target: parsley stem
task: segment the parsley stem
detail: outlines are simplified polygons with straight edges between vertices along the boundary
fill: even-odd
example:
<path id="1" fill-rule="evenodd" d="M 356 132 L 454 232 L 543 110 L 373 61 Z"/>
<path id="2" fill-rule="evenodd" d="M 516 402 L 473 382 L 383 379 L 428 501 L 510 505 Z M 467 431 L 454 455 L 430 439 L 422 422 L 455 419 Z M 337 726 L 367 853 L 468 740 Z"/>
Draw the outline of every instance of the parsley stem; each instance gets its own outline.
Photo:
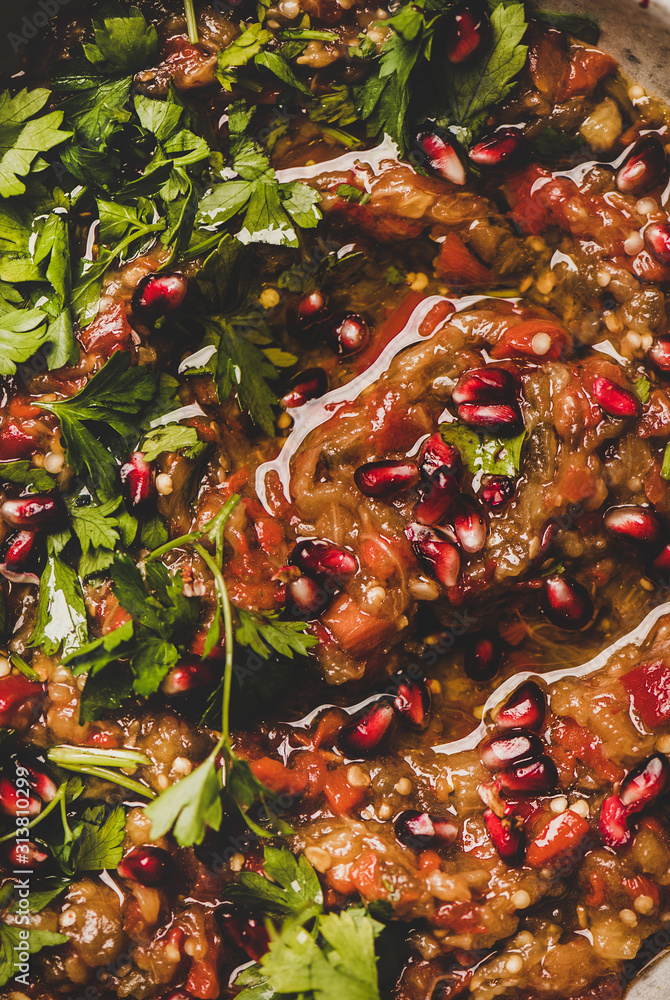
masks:
<path id="1" fill-rule="evenodd" d="M 193 44 L 198 43 L 199 39 L 196 16 L 195 13 L 193 0 L 184 0 L 184 7 L 188 33 L 189 41 Z"/>
<path id="2" fill-rule="evenodd" d="M 214 577 L 216 591 L 223 614 L 225 635 L 225 663 L 223 683 L 222 712 L 222 737 L 226 747 L 230 750 L 229 721 L 230 700 L 233 666 L 233 647 L 234 639 L 231 606 L 222 572 L 208 552 L 201 545 L 197 544 L 193 547 L 205 562 Z"/>
<path id="3" fill-rule="evenodd" d="M 151 788 L 127 776 L 103 767 L 79 765 L 70 765 L 61 763 L 59 766 L 69 771 L 94 777 L 113 783 L 130 790 L 148 799 L 154 799 L 157 795 Z"/>
<path id="4" fill-rule="evenodd" d="M 152 562 L 159 558 L 166 553 L 177 547 L 189 544 L 200 540 L 203 536 L 203 531 L 195 531 L 181 536 L 166 543 L 152 551 L 145 557 L 144 562 Z"/>
<path id="5" fill-rule="evenodd" d="M 51 748 L 48 752 L 48 758 L 58 765 L 65 767 L 78 765 L 89 766 L 101 765 L 107 767 L 117 767 L 122 768 L 137 765 L 149 765 L 151 762 L 147 756 L 138 751 L 110 749 L 93 749 L 89 747 L 84 747 L 64 745 L 58 745 Z"/>
<path id="6" fill-rule="evenodd" d="M 39 815 L 24 827 L 19 829 L 32 829 L 44 820 L 47 816 L 64 802 L 67 782 L 63 782 L 59 787 L 55 796 L 46 806 Z M 18 830 L 14 830 L 0 838 L 0 843 L 2 843 L 16 837 Z"/>

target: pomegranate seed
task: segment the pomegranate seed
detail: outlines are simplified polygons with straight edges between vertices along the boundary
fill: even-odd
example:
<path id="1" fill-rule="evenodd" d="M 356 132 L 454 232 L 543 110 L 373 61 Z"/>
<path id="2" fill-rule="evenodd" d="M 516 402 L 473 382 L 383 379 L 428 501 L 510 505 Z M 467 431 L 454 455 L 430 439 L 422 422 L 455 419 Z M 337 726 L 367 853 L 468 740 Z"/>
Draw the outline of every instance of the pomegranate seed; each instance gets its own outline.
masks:
<path id="1" fill-rule="evenodd" d="M 45 553 L 38 532 L 20 531 L 19 533 L 10 537 L 5 554 L 5 561 L 0 564 L 0 573 L 12 582 L 38 585 L 40 581 L 39 575 L 44 559 Z"/>
<path id="2" fill-rule="evenodd" d="M 44 528 L 54 525 L 61 517 L 61 508 L 57 501 L 47 494 L 37 494 L 14 500 L 6 500 L 0 508 L 0 513 L 5 522 L 15 528 L 36 529 Z"/>
<path id="3" fill-rule="evenodd" d="M 517 385 L 513 375 L 507 369 L 495 367 L 491 365 L 472 370 L 462 375 L 452 392 L 452 399 L 459 407 L 463 404 L 489 404 L 501 402 L 509 402 L 515 398 Z"/>
<path id="4" fill-rule="evenodd" d="M 508 865 L 513 866 L 519 864 L 523 858 L 525 846 L 523 828 L 518 818 L 510 815 L 501 817 L 497 816 L 490 808 L 484 812 L 484 821 L 493 845 L 501 859 Z"/>
<path id="5" fill-rule="evenodd" d="M 670 340 L 666 339 L 656 339 L 649 350 L 647 356 L 650 361 L 659 369 L 663 372 L 670 371 Z"/>
<path id="6" fill-rule="evenodd" d="M 32 841 L 27 841 L 23 840 L 19 843 L 15 842 L 7 846 L 5 855 L 8 867 L 13 869 L 28 868 L 35 870 L 42 868 L 49 862 L 50 858 L 49 854 L 43 850 L 41 846 Z"/>
<path id="7" fill-rule="evenodd" d="M 395 835 L 399 842 L 405 846 L 417 851 L 422 851 L 429 848 L 450 846 L 455 840 L 458 835 L 458 827 L 451 819 L 435 816 L 428 813 L 415 810 L 404 810 L 396 819 L 394 825 Z"/>
<path id="8" fill-rule="evenodd" d="M 23 788 L 19 789 L 7 776 L 1 776 L 0 781 L 0 812 L 10 816 L 26 815 L 32 818 L 36 816 L 41 812 L 42 806 L 41 800 L 30 794 Z"/>
<path id="9" fill-rule="evenodd" d="M 155 318 L 166 315 L 179 307 L 183 302 L 187 293 L 188 283 L 186 277 L 178 272 L 167 274 L 148 274 L 138 284 L 132 299 L 132 307 L 134 312 L 145 317 Z"/>
<path id="10" fill-rule="evenodd" d="M 670 783 L 670 765 L 665 756 L 657 753 L 643 761 L 627 774 L 621 784 L 618 794 L 620 801 L 628 813 L 638 812 L 661 795 L 667 788 Z"/>
<path id="11" fill-rule="evenodd" d="M 469 4 L 461 4 L 446 14 L 446 54 L 449 61 L 453 64 L 461 64 L 476 56 L 484 47 L 490 37 L 490 25 L 488 17 L 482 8 Z"/>
<path id="12" fill-rule="evenodd" d="M 257 962 L 268 952 L 269 938 L 264 918 L 257 919 L 249 916 L 243 916 L 237 911 L 217 908 L 217 917 L 222 930 L 225 936 L 230 943 L 244 952 L 252 959 Z"/>
<path id="13" fill-rule="evenodd" d="M 563 574 L 546 577 L 539 592 L 539 607 L 546 617 L 555 625 L 568 630 L 580 630 L 590 623 L 594 613 L 594 607 L 588 592 L 584 586 L 571 577 Z"/>
<path id="14" fill-rule="evenodd" d="M 627 812 L 617 795 L 613 794 L 603 801 L 599 822 L 600 832 L 605 844 L 613 848 L 625 847 L 631 839 L 632 834 L 628 824 Z"/>
<path id="15" fill-rule="evenodd" d="M 126 498 L 132 507 L 138 507 L 152 496 L 153 488 L 153 473 L 151 465 L 144 460 L 144 455 L 141 451 L 130 454 L 128 461 L 120 467 L 119 474 Z"/>
<path id="16" fill-rule="evenodd" d="M 599 405 L 605 414 L 617 418 L 635 417 L 639 414 L 641 407 L 640 401 L 636 395 L 630 391 L 621 387 L 603 376 L 597 376 L 593 381 L 593 394 Z"/>
<path id="17" fill-rule="evenodd" d="M 422 132 L 417 137 L 417 143 L 426 156 L 430 169 L 444 179 L 460 187 L 466 183 L 466 172 L 460 157 L 453 143 L 434 132 Z"/>
<path id="18" fill-rule="evenodd" d="M 169 697 L 188 693 L 194 690 L 205 687 L 213 687 L 216 682 L 217 678 L 212 668 L 202 661 L 192 664 L 182 664 L 174 667 L 168 672 L 161 685 L 162 692 Z"/>
<path id="19" fill-rule="evenodd" d="M 537 760 L 511 767 L 499 773 L 496 779 L 497 786 L 502 792 L 512 795 L 531 796 L 529 795 L 547 794 L 556 788 L 558 781 L 558 774 L 554 762 L 547 755 L 542 755 Z"/>
<path id="20" fill-rule="evenodd" d="M 22 675 L 6 675 L 0 679 L 0 728 L 9 729 L 26 729 L 38 715 L 45 697 L 45 689 L 42 684 L 32 681 Z"/>
<path id="21" fill-rule="evenodd" d="M 655 222 L 648 225 L 644 231 L 644 237 L 648 250 L 657 261 L 662 264 L 666 264 L 670 263 L 670 223 Z"/>
<path id="22" fill-rule="evenodd" d="M 323 396 L 328 390 L 328 377 L 324 369 L 317 367 L 298 373 L 292 381 L 291 387 L 281 400 L 282 405 L 288 409 L 295 408 L 303 405 L 310 400 Z"/>
<path id="23" fill-rule="evenodd" d="M 147 887 L 155 887 L 164 884 L 172 873 L 173 867 L 172 858 L 166 850 L 152 845 L 143 845 L 134 848 L 118 862 L 117 873 L 122 877 L 136 882 Z"/>
<path id="24" fill-rule="evenodd" d="M 56 784 L 49 775 L 42 770 L 22 761 L 18 761 L 20 765 L 26 768 L 29 773 L 28 780 L 33 790 L 41 799 L 45 803 L 52 801 L 55 797 L 58 790 Z"/>
<path id="25" fill-rule="evenodd" d="M 421 453 L 421 474 L 428 479 L 439 470 L 457 475 L 461 471 L 462 463 L 460 452 L 457 447 L 444 441 L 440 432 L 432 435 L 424 442 Z"/>
<path id="26" fill-rule="evenodd" d="M 541 731 L 544 725 L 546 714 L 546 701 L 544 693 L 536 682 L 529 680 L 516 689 L 503 705 L 495 718 L 496 727 L 501 730 L 515 729 L 520 728 L 535 731 Z"/>
<path id="27" fill-rule="evenodd" d="M 497 633 L 487 632 L 473 635 L 467 638 L 465 647 L 464 668 L 465 672 L 470 679 L 479 682 L 489 681 L 498 673 L 502 660 L 503 652 L 503 645 Z"/>
<path id="28" fill-rule="evenodd" d="M 364 349 L 369 339 L 369 327 L 364 318 L 358 314 L 350 313 L 341 318 L 333 330 L 332 337 L 336 351 L 341 355 L 353 355 Z"/>
<path id="29" fill-rule="evenodd" d="M 365 710 L 362 715 L 342 728 L 339 734 L 337 743 L 341 751 L 349 757 L 360 757 L 371 756 L 386 743 L 392 733 L 396 718 L 393 703 L 385 698 L 380 700 L 370 708 Z"/>
<path id="30" fill-rule="evenodd" d="M 0 431 L 0 461 L 4 462 L 29 458 L 38 451 L 38 444 L 34 437 L 24 431 L 19 424 L 11 419 L 5 423 Z"/>
<path id="31" fill-rule="evenodd" d="M 655 185 L 660 179 L 665 168 L 665 151 L 660 139 L 655 135 L 648 135 L 641 138 L 636 144 L 617 174 L 616 181 L 618 189 L 624 193 L 638 193 Z"/>
<path id="32" fill-rule="evenodd" d="M 440 523 L 447 516 L 460 492 L 455 477 L 449 473 L 439 469 L 431 478 L 423 489 L 426 491 L 414 507 L 414 515 L 417 522 L 423 525 L 432 525 Z"/>
<path id="33" fill-rule="evenodd" d="M 522 151 L 524 143 L 523 132 L 518 128 L 505 126 L 498 129 L 493 133 L 484 137 L 471 147 L 468 154 L 471 161 L 479 167 L 486 168 L 493 168 L 507 165 L 517 161 Z"/>
<path id="34" fill-rule="evenodd" d="M 160 1000 L 195 1000 L 192 994 L 183 989 L 177 989 L 161 997 Z"/>
<path id="35" fill-rule="evenodd" d="M 649 567 L 649 572 L 653 575 L 663 578 L 670 576 L 670 544 L 666 544 L 659 554 L 654 558 Z"/>
<path id="36" fill-rule="evenodd" d="M 454 531 L 463 550 L 468 553 L 474 553 L 479 551 L 484 547 L 487 534 L 487 525 L 483 514 L 476 510 L 472 509 L 465 512 L 457 514 L 454 520 Z"/>
<path id="37" fill-rule="evenodd" d="M 327 580 L 338 586 L 343 585 L 355 574 L 358 568 L 357 558 L 350 552 L 328 541 L 320 539 L 312 539 L 301 542 L 294 547 L 288 562 L 297 566 L 303 574 L 311 576 L 318 580 Z"/>
<path id="38" fill-rule="evenodd" d="M 307 620 L 314 620 L 326 609 L 336 592 L 329 594 L 315 580 L 307 576 L 301 576 L 295 579 L 290 580 L 286 587 L 286 609 L 295 618 Z"/>
<path id="39" fill-rule="evenodd" d="M 515 487 L 515 481 L 508 477 L 504 476 L 492 476 L 487 479 L 482 488 L 481 494 L 481 498 L 483 502 L 492 508 L 496 508 L 505 504 L 510 500 L 514 493 Z"/>
<path id="40" fill-rule="evenodd" d="M 661 538 L 663 527 L 661 519 L 654 511 L 649 508 L 632 505 L 628 505 L 609 509 L 604 516 L 603 521 L 604 527 L 612 534 L 639 547 L 653 547 L 657 545 Z"/>
<path id="41" fill-rule="evenodd" d="M 460 555 L 456 547 L 449 542 L 441 539 L 433 532 L 426 532 L 413 543 L 413 548 L 420 560 L 428 566 L 439 582 L 448 588 L 457 585 L 460 569 Z M 413 526 L 409 526 L 410 533 Z"/>
<path id="42" fill-rule="evenodd" d="M 480 745 L 480 758 L 485 767 L 493 771 L 502 770 L 517 764 L 530 761 L 543 755 L 544 745 L 538 734 L 528 731 L 517 729 L 493 735 Z"/>
<path id="43" fill-rule="evenodd" d="M 520 411 L 516 405 L 502 404 L 483 405 L 471 404 L 464 404 L 458 407 L 458 417 L 469 426 L 477 430 L 503 437 L 513 436 L 519 433 L 523 428 L 523 423 Z"/>
<path id="44" fill-rule="evenodd" d="M 397 692 L 393 703 L 397 712 L 405 723 L 416 730 L 422 730 L 426 728 L 429 722 L 431 702 L 431 695 L 424 678 L 412 679 L 401 673 L 391 679 L 397 683 Z"/>
<path id="45" fill-rule="evenodd" d="M 355 483 L 361 492 L 368 496 L 377 498 L 390 497 L 406 489 L 413 487 L 419 481 L 419 471 L 415 462 L 408 460 L 401 461 L 389 460 L 365 463 L 357 469 L 354 474 Z"/>
<path id="46" fill-rule="evenodd" d="M 315 289 L 302 297 L 295 308 L 291 311 L 293 323 L 298 332 L 314 332 L 316 327 L 328 318 L 328 299 L 322 291 Z"/>

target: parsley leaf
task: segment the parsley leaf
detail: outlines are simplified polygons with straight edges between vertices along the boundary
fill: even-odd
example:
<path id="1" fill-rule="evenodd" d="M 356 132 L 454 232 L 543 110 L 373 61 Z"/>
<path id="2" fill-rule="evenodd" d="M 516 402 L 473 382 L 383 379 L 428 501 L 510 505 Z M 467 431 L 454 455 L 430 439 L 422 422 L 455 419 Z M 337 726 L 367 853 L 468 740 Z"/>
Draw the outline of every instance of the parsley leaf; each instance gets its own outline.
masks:
<path id="1" fill-rule="evenodd" d="M 37 158 L 69 137 L 70 133 L 59 129 L 63 119 L 63 111 L 54 111 L 36 118 L 50 97 L 50 90 L 36 89 L 31 91 L 23 90 L 12 97 L 8 91 L 0 92 L 0 196 L 8 197 L 25 193 L 26 187 L 22 179 L 28 174 Z"/>
<path id="2" fill-rule="evenodd" d="M 55 479 L 44 469 L 33 466 L 29 460 L 16 460 L 18 461 L 4 462 L 0 463 L 0 482 L 5 482 L 27 487 L 36 492 L 47 492 L 53 489 L 55 485 Z"/>
<path id="3" fill-rule="evenodd" d="M 291 659 L 295 653 L 304 656 L 311 647 L 318 645 L 319 639 L 307 633 L 308 623 L 285 621 L 279 619 L 278 613 L 269 613 L 248 612 L 238 608 L 236 612 L 239 624 L 235 631 L 235 638 L 238 643 L 248 646 L 265 659 L 269 658 L 272 650 Z"/>
<path id="4" fill-rule="evenodd" d="M 125 811 L 122 805 L 111 809 L 106 803 L 87 808 L 80 819 L 73 823 L 70 836 L 65 836 L 62 844 L 52 845 L 52 851 L 64 872 L 71 878 L 81 872 L 101 871 L 106 869 L 115 870 L 122 856 L 125 833 Z"/>
<path id="5" fill-rule="evenodd" d="M 14 309 L 0 314 L 0 374 L 5 375 L 14 374 L 16 370 L 16 365 L 26 361 L 36 353 L 45 341 L 47 330 L 45 322 L 47 316 L 41 309 Z"/>
<path id="6" fill-rule="evenodd" d="M 69 504 L 69 512 L 72 525 L 81 547 L 82 552 L 79 564 L 79 574 L 82 579 L 95 573 L 99 573 L 108 568 L 114 559 L 114 551 L 120 540 L 118 517 L 112 516 L 121 503 L 121 497 L 116 497 L 100 505 L 79 506 L 75 503 Z"/>
<path id="7" fill-rule="evenodd" d="M 153 839 L 157 839 L 171 830 L 178 843 L 183 846 L 201 843 L 208 827 L 218 831 L 222 820 L 221 794 L 222 790 L 221 771 L 217 767 L 218 745 L 203 763 L 188 775 L 168 788 L 146 807 L 145 814 L 151 821 L 151 834 Z"/>
<path id="8" fill-rule="evenodd" d="M 52 947 L 66 942 L 70 939 L 65 935 L 50 931 L 0 923 L 0 988 L 17 974 L 18 968 L 15 964 L 18 951 L 27 951 L 31 954 L 35 954 L 45 947 Z"/>
<path id="9" fill-rule="evenodd" d="M 218 54 L 217 71 L 217 76 L 224 90 L 230 91 L 237 78 L 236 70 L 246 65 L 260 53 L 262 48 L 272 37 L 272 33 L 262 27 L 262 23 L 256 23 L 251 25 L 245 30 L 226 47 L 221 49 Z"/>
<path id="10" fill-rule="evenodd" d="M 488 435 L 480 434 L 455 422 L 440 424 L 440 431 L 445 442 L 455 445 L 460 451 L 464 462 L 471 473 L 475 474 L 479 472 L 512 477 L 518 474 L 520 467 L 521 452 L 525 435 L 525 431 L 512 438 L 499 439 Z"/>
<path id="11" fill-rule="evenodd" d="M 83 44 L 84 51 L 89 61 L 106 72 L 133 73 L 152 63 L 158 56 L 158 40 L 156 28 L 152 25 L 148 25 L 141 11 L 136 7 L 131 7 L 128 17 L 105 18 L 102 22 L 95 22 L 95 44 Z"/>
<path id="12" fill-rule="evenodd" d="M 153 462 L 162 452 L 176 452 L 186 448 L 184 454 L 189 458 L 189 451 L 200 444 L 197 431 L 194 427 L 174 423 L 170 423 L 151 430 L 144 438 L 139 449 L 144 453 L 144 457 L 147 462 Z"/>
<path id="13" fill-rule="evenodd" d="M 303 854 L 297 859 L 287 848 L 266 847 L 264 853 L 264 876 L 254 872 L 242 872 L 227 890 L 227 895 L 233 902 L 271 913 L 284 915 L 301 913 L 307 906 L 315 906 L 320 910 L 323 905 L 323 893 L 316 873 Z"/>
<path id="14" fill-rule="evenodd" d="M 60 558 L 60 541 L 57 536 L 51 535 L 48 541 L 48 554 L 47 563 L 41 577 L 35 625 L 29 642 L 34 646 L 41 646 L 47 656 L 53 656 L 61 650 L 66 654 L 86 643 L 88 636 L 86 609 L 80 581 L 75 571 Z"/>

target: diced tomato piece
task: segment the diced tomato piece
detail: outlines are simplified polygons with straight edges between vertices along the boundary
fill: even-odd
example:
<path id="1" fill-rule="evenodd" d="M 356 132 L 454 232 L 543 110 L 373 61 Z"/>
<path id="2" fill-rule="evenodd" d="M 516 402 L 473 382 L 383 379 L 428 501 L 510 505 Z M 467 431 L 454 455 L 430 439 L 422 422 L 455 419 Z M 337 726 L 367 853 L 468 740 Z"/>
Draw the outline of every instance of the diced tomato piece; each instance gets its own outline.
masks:
<path id="1" fill-rule="evenodd" d="M 327 764 L 322 754 L 307 750 L 296 753 L 292 758 L 293 768 L 293 774 L 306 777 L 306 784 L 303 797 L 310 798 L 315 798 L 323 789 L 328 776 Z"/>
<path id="2" fill-rule="evenodd" d="M 25 421 L 15 421 L 10 419 L 5 422 L 0 431 L 0 461 L 9 461 L 29 458 L 38 451 L 39 445 L 34 436 L 27 432 Z"/>
<path id="3" fill-rule="evenodd" d="M 264 757 L 250 762 L 250 767 L 255 777 L 272 792 L 277 794 L 284 793 L 290 795 L 301 795 L 305 790 L 309 781 L 308 774 L 304 771 L 293 770 L 284 766 L 280 761 L 268 757 Z"/>
<path id="4" fill-rule="evenodd" d="M 186 984 L 186 990 L 198 1000 L 215 1000 L 221 996 L 221 990 L 216 961 L 208 957 L 193 961 L 191 966 Z"/>
<path id="5" fill-rule="evenodd" d="M 387 894 L 387 890 L 380 884 L 381 880 L 379 868 L 379 857 L 373 850 L 365 850 L 351 869 L 351 880 L 358 891 L 364 899 L 369 900 L 384 898 Z"/>
<path id="6" fill-rule="evenodd" d="M 590 887 L 584 901 L 588 906 L 599 907 L 605 902 L 606 894 L 606 882 L 602 875 L 598 872 L 592 872 L 589 876 Z"/>
<path id="7" fill-rule="evenodd" d="M 462 900 L 460 901 L 443 903 L 437 910 L 432 919 L 433 924 L 442 928 L 447 928 L 452 934 L 482 934 L 487 933 L 487 927 L 481 923 L 481 913 L 477 905 L 469 901 Z"/>
<path id="8" fill-rule="evenodd" d="M 478 260 L 456 233 L 449 233 L 442 243 L 440 252 L 436 265 L 436 275 L 440 279 L 458 286 L 489 286 L 492 281 L 492 271 Z"/>
<path id="9" fill-rule="evenodd" d="M 15 674 L 10 674 L 0 678 L 0 727 L 6 729 L 26 729 L 39 713 L 45 696 L 45 689 L 42 684 L 31 680 L 23 675 Z"/>
<path id="10" fill-rule="evenodd" d="M 340 767 L 329 774 L 324 786 L 324 790 L 330 809 L 337 815 L 347 814 L 362 801 L 366 793 L 366 788 L 362 786 L 354 786 L 350 784 L 347 778 L 346 768 Z"/>
<path id="11" fill-rule="evenodd" d="M 560 103 L 572 97 L 590 93 L 599 81 L 616 70 L 617 66 L 616 60 L 607 54 L 595 48 L 578 47 L 571 51 L 569 72 L 558 91 L 557 99 Z"/>
<path id="12" fill-rule="evenodd" d="M 490 352 L 493 358 L 520 357 L 552 361 L 571 352 L 572 339 L 569 333 L 553 322 L 541 319 L 532 319 L 524 321 L 506 330 Z M 551 345 L 546 348 L 546 338 L 540 337 L 535 341 L 537 334 L 550 337 Z"/>
<path id="13" fill-rule="evenodd" d="M 661 899 L 660 890 L 651 878 L 645 875 L 639 875 L 634 877 L 622 879 L 622 884 L 624 888 L 630 895 L 633 900 L 642 895 L 650 897 L 653 901 L 655 909 L 659 907 Z"/>
<path id="14" fill-rule="evenodd" d="M 541 868 L 559 863 L 575 867 L 583 856 L 585 843 L 591 832 L 589 824 L 585 818 L 568 809 L 548 822 L 528 847 L 526 862 L 530 867 Z"/>
<path id="15" fill-rule="evenodd" d="M 99 353 L 107 357 L 118 350 L 127 351 L 132 350 L 134 343 L 134 332 L 128 321 L 124 302 L 116 301 L 104 312 L 99 314 L 91 324 L 78 333 L 78 338 L 83 348 L 86 353 Z"/>
<path id="16" fill-rule="evenodd" d="M 352 863 L 336 865 L 328 870 L 325 876 L 330 886 L 338 892 L 345 896 L 353 894 L 357 889 L 351 877 Z"/>
<path id="17" fill-rule="evenodd" d="M 640 717 L 645 726 L 652 728 L 670 721 L 670 667 L 663 660 L 640 664 L 621 678 L 621 683 L 631 699 L 634 709 Z"/>
<path id="18" fill-rule="evenodd" d="M 260 545 L 264 552 L 268 554 L 275 554 L 283 539 L 283 531 L 281 525 L 273 518 L 267 516 L 258 518 L 254 524 L 254 529 Z"/>
<path id="19" fill-rule="evenodd" d="M 559 719 L 551 734 L 551 746 L 549 752 L 559 767 L 575 757 L 593 771 L 599 778 L 610 783 L 621 780 L 624 773 L 622 769 L 604 756 L 602 742 L 598 737 L 579 725 L 576 721 L 569 717 Z"/>
<path id="20" fill-rule="evenodd" d="M 454 305 L 449 301 L 445 300 L 434 305 L 421 322 L 419 326 L 419 332 L 420 336 L 425 337 L 431 336 L 437 329 L 441 327 L 454 312 Z"/>
<path id="21" fill-rule="evenodd" d="M 395 629 L 393 622 L 371 616 L 365 612 L 347 595 L 341 595 L 320 619 L 335 637 L 339 645 L 348 652 L 355 656 L 367 653 L 385 639 L 392 635 Z"/>
<path id="22" fill-rule="evenodd" d="M 441 859 L 439 854 L 432 850 L 426 850 L 419 855 L 418 866 L 421 871 L 428 872 L 439 870 L 441 863 Z"/>

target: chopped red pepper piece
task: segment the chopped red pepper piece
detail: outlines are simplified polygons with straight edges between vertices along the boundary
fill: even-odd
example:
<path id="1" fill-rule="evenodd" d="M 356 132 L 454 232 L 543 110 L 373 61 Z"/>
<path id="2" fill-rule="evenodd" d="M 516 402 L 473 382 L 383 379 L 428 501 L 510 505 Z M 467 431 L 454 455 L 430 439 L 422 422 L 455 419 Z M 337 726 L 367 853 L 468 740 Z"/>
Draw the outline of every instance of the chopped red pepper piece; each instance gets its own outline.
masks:
<path id="1" fill-rule="evenodd" d="M 350 784 L 347 778 L 346 768 L 340 768 L 330 773 L 324 787 L 324 791 L 329 805 L 334 814 L 341 815 L 350 812 L 364 797 L 367 789 L 363 786 L 354 786 Z"/>
<path id="2" fill-rule="evenodd" d="M 670 721 L 670 667 L 663 660 L 641 664 L 623 676 L 620 681 L 631 699 L 633 707 L 645 725 L 651 728 Z"/>
<path id="3" fill-rule="evenodd" d="M 585 818 L 569 809 L 549 821 L 530 845 L 526 857 L 526 863 L 532 867 L 540 868 L 557 863 L 575 865 L 582 859 L 584 842 L 590 833 L 590 826 Z"/>

